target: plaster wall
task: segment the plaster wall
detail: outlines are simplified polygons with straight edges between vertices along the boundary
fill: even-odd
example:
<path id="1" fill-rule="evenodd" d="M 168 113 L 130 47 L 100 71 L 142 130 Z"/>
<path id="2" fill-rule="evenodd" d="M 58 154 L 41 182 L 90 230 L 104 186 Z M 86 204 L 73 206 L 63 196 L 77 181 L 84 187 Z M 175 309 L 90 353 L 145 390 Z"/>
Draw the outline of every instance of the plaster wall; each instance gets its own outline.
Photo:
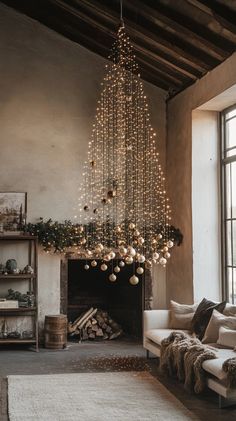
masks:
<path id="1" fill-rule="evenodd" d="M 28 221 L 35 222 L 39 217 L 50 218 L 57 220 L 72 219 L 75 213 L 79 186 L 81 182 L 82 166 L 85 159 L 93 120 L 100 91 L 100 83 L 104 75 L 106 60 L 59 35 L 33 20 L 14 11 L 0 3 L 0 52 L 2 58 L 0 62 L 0 126 L 1 130 L 0 147 L 1 155 L 0 178 L 0 191 L 26 191 L 28 195 Z M 46 255 L 40 251 L 39 260 L 39 313 L 41 324 L 45 314 L 59 313 L 60 295 L 60 257 Z M 153 125 L 158 134 L 158 145 L 162 162 L 165 163 L 165 135 L 166 131 L 165 92 L 145 82 L 144 89 L 150 101 L 150 112 Z M 0 255 L 2 259 L 13 257 L 18 253 L 13 247 L 8 256 Z M 162 285 L 165 281 L 165 271 L 157 279 Z M 155 294 L 159 294 L 158 283 Z"/>
<path id="2" fill-rule="evenodd" d="M 220 223 L 221 219 L 220 198 L 220 156 L 219 123 L 219 113 L 212 111 L 203 111 L 197 110 L 192 112 L 192 219 L 193 241 L 193 273 L 194 301 L 198 302 L 204 297 L 217 301 L 221 296 L 221 228 Z"/>
<path id="3" fill-rule="evenodd" d="M 223 92 L 232 86 L 236 83 L 236 52 L 231 57 L 190 87 L 169 101 L 167 108 L 167 125 L 168 129 L 167 138 L 167 166 L 168 190 L 171 201 L 173 213 L 173 224 L 179 227 L 183 233 L 184 237 L 183 245 L 175 250 L 167 269 L 167 300 L 172 299 L 182 302 L 192 302 L 194 298 L 193 271 L 193 251 L 192 228 L 192 111 Z M 199 159 L 195 155 L 193 159 Z M 201 274 L 204 276 L 204 269 Z M 200 224 L 198 229 L 201 230 Z"/>

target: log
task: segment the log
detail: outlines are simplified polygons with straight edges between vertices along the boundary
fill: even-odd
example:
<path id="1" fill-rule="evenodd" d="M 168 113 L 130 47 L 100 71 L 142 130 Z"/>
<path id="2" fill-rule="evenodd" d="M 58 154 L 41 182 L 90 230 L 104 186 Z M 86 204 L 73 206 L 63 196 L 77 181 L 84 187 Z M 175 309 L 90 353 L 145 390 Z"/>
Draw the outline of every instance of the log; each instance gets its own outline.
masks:
<path id="1" fill-rule="evenodd" d="M 97 312 L 97 308 L 93 309 L 94 310 L 90 313 L 89 314 L 85 319 L 83 319 L 85 320 L 80 322 L 78 327 L 80 328 L 78 329 L 82 329 L 88 320 L 92 318 L 96 313 Z"/>
<path id="2" fill-rule="evenodd" d="M 123 332 L 121 329 L 117 331 L 110 335 L 109 340 L 112 340 L 120 336 Z"/>
<path id="3" fill-rule="evenodd" d="M 103 334 L 103 333 L 102 329 L 98 329 L 97 333 L 96 331 L 96 336 L 101 337 L 105 336 Z"/>
<path id="4" fill-rule="evenodd" d="M 68 326 L 68 332 L 71 333 L 75 331 L 85 319 L 86 321 L 88 317 L 93 311 L 94 310 L 92 306 L 88 311 L 79 316 L 73 323 L 69 323 Z"/>

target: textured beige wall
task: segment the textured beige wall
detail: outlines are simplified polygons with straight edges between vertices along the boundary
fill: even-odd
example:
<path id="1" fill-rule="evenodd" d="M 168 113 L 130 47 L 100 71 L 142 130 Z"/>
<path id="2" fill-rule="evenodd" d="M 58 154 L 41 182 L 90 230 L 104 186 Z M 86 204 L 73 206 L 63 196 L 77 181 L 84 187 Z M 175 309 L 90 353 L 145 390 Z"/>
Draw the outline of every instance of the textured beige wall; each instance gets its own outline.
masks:
<path id="1" fill-rule="evenodd" d="M 193 299 L 193 260 L 192 237 L 192 167 L 191 163 L 192 155 L 192 111 L 198 107 L 221 93 L 236 83 L 236 52 L 231 57 L 192 86 L 187 89 L 168 102 L 167 111 L 167 167 L 168 189 L 173 211 L 173 223 L 180 228 L 184 235 L 184 243 L 180 248 L 176 248 L 167 270 L 167 297 L 168 301 L 172 298 L 184 302 L 191 302 Z"/>
<path id="2" fill-rule="evenodd" d="M 0 176 L 0 191 L 28 191 L 28 221 L 35 221 L 39 216 L 61 220 L 74 218 L 78 187 L 81 183 L 82 165 L 86 157 L 87 147 L 100 90 L 100 86 L 104 73 L 105 60 L 48 29 L 36 22 L 0 4 L 0 50 L 1 54 L 0 69 L 0 123 L 1 127 L 0 150 L 1 155 Z M 59 286 L 60 274 L 60 259 L 56 256 L 50 256 L 40 253 L 39 260 L 39 287 L 40 317 L 42 321 L 45 313 L 55 313 L 59 312 L 60 290 Z M 162 162 L 165 162 L 165 92 L 145 82 L 144 87 L 150 101 L 150 112 L 153 125 L 158 134 L 158 141 Z"/>

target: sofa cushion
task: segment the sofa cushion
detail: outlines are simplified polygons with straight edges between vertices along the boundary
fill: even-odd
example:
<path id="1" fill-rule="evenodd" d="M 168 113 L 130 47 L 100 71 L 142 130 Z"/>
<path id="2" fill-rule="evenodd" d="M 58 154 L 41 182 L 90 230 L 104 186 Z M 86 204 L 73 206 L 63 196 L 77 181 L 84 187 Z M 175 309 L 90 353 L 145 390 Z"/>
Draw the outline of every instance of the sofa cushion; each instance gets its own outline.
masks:
<path id="1" fill-rule="evenodd" d="M 204 361 L 202 365 L 203 369 L 214 376 L 221 380 L 225 379 L 227 377 L 227 373 L 223 371 L 222 366 L 225 360 L 229 358 L 235 358 L 236 354 L 235 352 L 229 349 L 216 349 L 216 353 L 218 358 Z"/>
<path id="2" fill-rule="evenodd" d="M 173 329 L 180 329 L 189 330 L 191 325 L 191 322 L 195 312 L 198 305 L 198 303 L 192 304 L 191 305 L 185 304 L 181 304 L 171 300 L 170 303 L 170 325 L 169 327 Z"/>
<path id="3" fill-rule="evenodd" d="M 160 346 L 163 339 L 167 338 L 173 331 L 173 329 L 152 329 L 145 332 L 145 337 L 154 342 L 158 345 Z M 187 330 L 182 330 L 180 331 L 189 334 L 189 331 Z"/>
<path id="4" fill-rule="evenodd" d="M 229 316 L 235 315 L 236 317 L 236 305 L 235 305 L 228 303 L 227 303 L 225 308 L 223 312 L 224 315 Z"/>
<path id="5" fill-rule="evenodd" d="M 205 332 L 204 336 L 202 340 L 203 343 L 216 343 L 218 339 L 219 335 L 219 330 L 221 326 L 228 327 L 232 329 L 236 329 L 236 316 L 226 316 L 220 313 L 216 310 L 213 310 L 213 312 Z"/>
<path id="6" fill-rule="evenodd" d="M 201 341 L 203 337 L 207 326 L 211 317 L 213 310 L 215 309 L 222 313 L 225 307 L 226 303 L 226 302 L 219 303 L 215 303 L 204 298 L 200 303 L 196 310 L 191 323 L 191 332 L 196 334 L 197 338 L 198 337 Z"/>
<path id="7" fill-rule="evenodd" d="M 219 337 L 217 341 L 217 344 L 219 344 L 223 346 L 234 348 L 235 348 L 236 351 L 236 330 L 232 330 L 221 326 L 219 330 Z M 236 354 L 235 355 L 236 357 Z"/>

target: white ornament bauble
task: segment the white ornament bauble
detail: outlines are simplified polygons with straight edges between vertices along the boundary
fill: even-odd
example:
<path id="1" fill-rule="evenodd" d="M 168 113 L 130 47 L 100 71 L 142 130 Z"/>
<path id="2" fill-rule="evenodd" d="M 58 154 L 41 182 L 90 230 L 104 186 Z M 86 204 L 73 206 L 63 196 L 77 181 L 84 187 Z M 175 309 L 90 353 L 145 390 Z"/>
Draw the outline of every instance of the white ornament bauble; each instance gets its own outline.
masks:
<path id="1" fill-rule="evenodd" d="M 127 256 L 125 260 L 126 264 L 132 264 L 133 262 L 133 257 L 131 256 Z"/>
<path id="2" fill-rule="evenodd" d="M 162 234 L 158 234 L 157 238 L 160 240 L 161 238 L 162 240 Z"/>
<path id="3" fill-rule="evenodd" d="M 120 268 L 121 267 L 124 267 L 125 266 L 125 262 L 121 260 L 119 263 Z"/>
<path id="4" fill-rule="evenodd" d="M 140 255 L 138 259 L 139 264 L 140 263 L 144 263 L 145 261 L 145 256 L 144 255 Z"/>
<path id="5" fill-rule="evenodd" d="M 93 253 L 89 250 L 86 250 L 86 254 L 87 256 L 91 256 L 92 254 Z"/>
<path id="6" fill-rule="evenodd" d="M 127 250 L 127 254 L 130 256 L 132 256 L 132 257 L 136 255 L 136 251 L 135 250 L 132 246 L 128 246 Z"/>
<path id="7" fill-rule="evenodd" d="M 81 242 L 83 245 L 86 244 L 86 238 L 82 238 Z"/>
<path id="8" fill-rule="evenodd" d="M 114 268 L 114 272 L 117 273 L 121 272 L 120 271 L 120 267 L 119 266 L 115 266 Z"/>
<path id="9" fill-rule="evenodd" d="M 105 263 L 103 263 L 100 268 L 101 268 L 102 271 L 106 271 L 108 267 Z"/>
<path id="10" fill-rule="evenodd" d="M 138 267 L 136 271 L 138 273 L 136 274 L 142 275 L 144 273 L 144 269 L 142 267 Z"/>
<path id="11" fill-rule="evenodd" d="M 139 278 L 135 275 L 134 275 L 130 277 L 129 281 L 131 285 L 137 285 L 139 282 Z"/>
<path id="12" fill-rule="evenodd" d="M 111 282 L 115 282 L 116 280 L 116 275 L 113 273 L 109 275 L 109 279 Z"/>
<path id="13" fill-rule="evenodd" d="M 168 248 L 172 248 L 174 245 L 173 241 L 169 240 L 167 243 Z"/>
<path id="14" fill-rule="evenodd" d="M 95 260 L 94 259 L 91 263 L 92 268 L 93 267 L 96 267 L 97 265 L 97 261 Z"/>
<path id="15" fill-rule="evenodd" d="M 134 234 L 137 238 L 140 234 L 141 233 L 137 230 L 136 231 L 135 229 Z"/>
<path id="16" fill-rule="evenodd" d="M 168 247 L 166 246 L 163 247 L 163 252 L 168 252 Z"/>
<path id="17" fill-rule="evenodd" d="M 143 237 L 139 237 L 138 239 L 138 243 L 139 245 L 143 245 L 145 241 Z"/>
<path id="18" fill-rule="evenodd" d="M 89 270 L 89 265 L 87 264 L 85 264 L 84 267 L 85 270 Z"/>
<path id="19" fill-rule="evenodd" d="M 171 254 L 168 252 L 167 251 L 164 255 L 165 258 L 168 259 L 171 257 Z"/>
<path id="20" fill-rule="evenodd" d="M 157 260 L 159 258 L 159 254 L 156 252 L 154 252 L 152 257 L 153 257 L 154 260 Z"/>
<path id="21" fill-rule="evenodd" d="M 119 251 L 121 255 L 125 255 L 127 253 L 127 249 L 123 246 L 121 246 L 119 250 Z"/>
<path id="22" fill-rule="evenodd" d="M 111 259 L 110 255 L 106 255 L 102 258 L 105 259 L 103 260 L 107 262 L 111 260 Z"/>
<path id="23" fill-rule="evenodd" d="M 162 266 L 165 266 L 167 262 L 166 258 L 162 257 L 161 257 L 159 261 Z"/>
<path id="24" fill-rule="evenodd" d="M 111 251 L 109 254 L 110 258 L 113 259 L 114 259 L 116 255 L 115 252 Z"/>
<path id="25" fill-rule="evenodd" d="M 157 240 L 155 239 L 154 240 L 153 238 L 152 243 L 154 246 L 157 242 Z"/>
<path id="26" fill-rule="evenodd" d="M 147 260 L 145 263 L 145 266 L 147 269 L 151 269 L 152 267 L 152 261 L 151 260 Z"/>
<path id="27" fill-rule="evenodd" d="M 135 224 L 134 223 L 130 223 L 129 225 L 129 229 L 134 229 L 135 228 Z"/>

